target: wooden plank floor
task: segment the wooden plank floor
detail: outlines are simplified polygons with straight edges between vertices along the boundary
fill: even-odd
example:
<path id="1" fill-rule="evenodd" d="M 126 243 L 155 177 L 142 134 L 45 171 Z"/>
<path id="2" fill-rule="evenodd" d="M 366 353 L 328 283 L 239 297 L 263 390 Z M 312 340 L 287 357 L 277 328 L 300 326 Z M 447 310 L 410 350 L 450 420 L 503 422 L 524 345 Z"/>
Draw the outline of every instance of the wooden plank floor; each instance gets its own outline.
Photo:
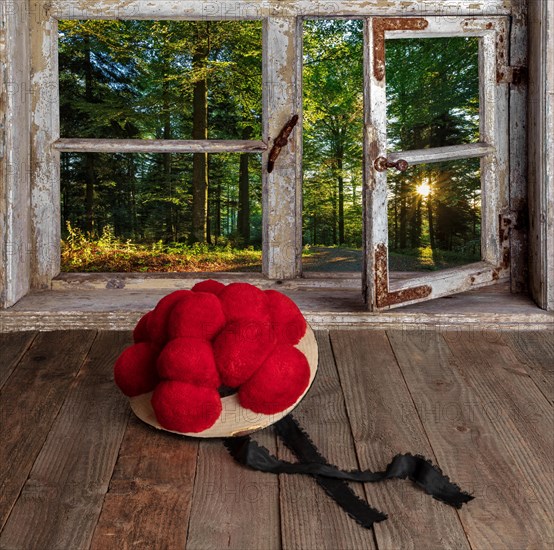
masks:
<path id="1" fill-rule="evenodd" d="M 545 549 L 554 547 L 554 420 L 552 407 L 554 382 L 554 332 L 511 332 L 361 331 L 319 331 L 320 367 L 314 386 L 294 414 L 329 461 L 345 468 L 382 469 L 398 451 L 424 454 L 438 464 L 448 476 L 477 498 L 458 511 L 434 500 L 404 480 L 353 487 L 357 494 L 390 516 L 368 532 L 344 514 L 309 477 L 262 474 L 238 466 L 227 454 L 220 441 L 202 441 L 156 432 L 132 416 L 126 400 L 113 385 L 112 368 L 115 358 L 130 341 L 130 333 L 83 331 L 0 334 L 0 550 L 157 549 L 403 549 Z M 292 459 L 269 428 L 255 438 L 282 458 Z"/>

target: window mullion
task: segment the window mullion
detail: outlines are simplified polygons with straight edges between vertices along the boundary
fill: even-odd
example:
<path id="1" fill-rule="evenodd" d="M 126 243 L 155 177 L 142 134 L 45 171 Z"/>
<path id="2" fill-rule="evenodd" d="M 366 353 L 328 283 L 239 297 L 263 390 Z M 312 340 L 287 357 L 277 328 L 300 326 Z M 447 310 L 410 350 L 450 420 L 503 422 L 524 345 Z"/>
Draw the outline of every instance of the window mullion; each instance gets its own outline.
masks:
<path id="1" fill-rule="evenodd" d="M 268 151 L 263 157 L 262 177 L 263 249 L 263 273 L 271 279 L 289 279 L 300 275 L 301 263 L 302 234 L 301 227 L 301 176 L 302 172 L 301 159 L 301 121 L 286 145 L 282 149 L 274 171 L 268 173 L 267 169 Z M 301 114 L 301 84 L 298 76 L 301 72 L 301 39 L 300 20 L 294 17 L 269 18 L 264 21 L 263 59 L 263 138 L 270 148 L 281 130 L 294 114 Z"/>

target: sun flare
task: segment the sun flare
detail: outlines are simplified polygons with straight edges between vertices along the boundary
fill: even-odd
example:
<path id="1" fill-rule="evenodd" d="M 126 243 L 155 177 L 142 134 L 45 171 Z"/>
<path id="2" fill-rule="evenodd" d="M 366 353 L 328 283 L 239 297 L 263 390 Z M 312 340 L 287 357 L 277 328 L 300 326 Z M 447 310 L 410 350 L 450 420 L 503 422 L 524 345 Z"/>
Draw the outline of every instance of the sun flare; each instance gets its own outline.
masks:
<path id="1" fill-rule="evenodd" d="M 416 190 L 418 194 L 419 195 L 424 198 L 428 197 L 429 196 L 431 192 L 431 188 L 428 182 L 429 181 L 424 181 L 419 185 L 417 186 Z"/>

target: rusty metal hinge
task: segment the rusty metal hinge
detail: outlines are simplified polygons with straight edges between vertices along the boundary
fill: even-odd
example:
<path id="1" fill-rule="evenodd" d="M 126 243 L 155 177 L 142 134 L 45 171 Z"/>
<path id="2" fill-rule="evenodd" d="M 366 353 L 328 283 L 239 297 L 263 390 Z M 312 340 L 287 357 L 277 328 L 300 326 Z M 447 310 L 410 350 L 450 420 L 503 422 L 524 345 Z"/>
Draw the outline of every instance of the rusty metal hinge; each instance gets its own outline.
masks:
<path id="1" fill-rule="evenodd" d="M 528 229 L 529 225 L 529 218 L 527 204 L 524 200 L 517 209 L 506 209 L 501 212 L 500 217 L 501 225 L 505 226 L 506 228 L 513 229 L 520 231 L 524 231 Z"/>
<path id="2" fill-rule="evenodd" d="M 523 66 L 507 66 L 502 68 L 498 70 L 497 80 L 500 85 L 500 83 L 511 84 L 516 86 L 527 83 L 528 79 L 528 68 Z"/>
<path id="3" fill-rule="evenodd" d="M 300 118 L 296 113 L 284 126 L 275 140 L 272 148 L 269 154 L 267 169 L 268 173 L 271 173 L 273 170 L 275 162 L 281 151 L 281 149 L 287 145 L 289 136 Z"/>

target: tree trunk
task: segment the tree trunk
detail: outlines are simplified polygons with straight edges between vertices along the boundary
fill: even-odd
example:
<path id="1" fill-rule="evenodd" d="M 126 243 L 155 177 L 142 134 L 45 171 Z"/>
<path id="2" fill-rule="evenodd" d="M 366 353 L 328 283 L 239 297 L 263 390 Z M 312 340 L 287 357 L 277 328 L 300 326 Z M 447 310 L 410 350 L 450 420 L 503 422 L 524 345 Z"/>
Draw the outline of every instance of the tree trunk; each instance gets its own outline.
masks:
<path id="1" fill-rule="evenodd" d="M 243 245 L 248 246 L 250 239 L 250 214 L 249 183 L 249 153 L 241 153 L 240 157 L 239 178 L 239 190 L 238 213 L 237 231 Z M 252 127 L 248 126 L 243 129 L 242 136 L 242 140 L 249 140 L 252 134 Z"/>
<path id="2" fill-rule="evenodd" d="M 412 215 L 410 231 L 410 244 L 412 249 L 418 248 L 420 246 L 421 224 L 421 198 L 417 195 L 413 198 L 412 205 Z"/>
<path id="3" fill-rule="evenodd" d="M 394 249 L 399 249 L 399 243 L 398 210 L 398 200 L 399 202 L 398 193 L 398 181 L 396 181 L 394 188 L 394 196 L 393 200 L 394 208 Z"/>
<path id="4" fill-rule="evenodd" d="M 197 36 L 197 43 L 193 58 L 193 71 L 195 78 L 193 89 L 193 139 L 198 140 L 208 139 L 208 90 L 206 68 L 209 51 L 208 38 L 209 22 L 196 22 Z M 194 153 L 193 158 L 192 228 L 191 241 L 196 242 L 206 242 L 207 234 L 208 172 L 208 164 L 207 153 Z"/>
<path id="5" fill-rule="evenodd" d="M 432 249 L 435 249 L 435 236 L 434 223 L 432 205 L 432 196 L 430 193 L 427 199 L 427 205 L 428 221 L 429 229 L 430 245 Z"/>
<path id="6" fill-rule="evenodd" d="M 337 168 L 338 172 L 337 176 L 338 190 L 338 241 L 339 245 L 343 245 L 345 243 L 344 220 L 344 188 L 343 165 L 343 160 L 344 152 L 341 146 L 338 152 L 337 161 Z"/>
<path id="7" fill-rule="evenodd" d="M 85 192 L 85 231 L 92 232 L 94 228 L 94 191 L 95 175 L 94 158 L 93 153 L 85 153 L 85 164 L 86 168 L 85 173 L 85 179 L 86 183 Z"/>
<path id="8" fill-rule="evenodd" d="M 91 232 L 94 230 L 94 190 L 95 176 L 94 155 L 91 153 L 85 153 L 85 230 Z M 85 98 L 88 103 L 93 103 L 93 73 L 91 59 L 90 37 L 86 36 L 84 41 L 85 43 L 84 62 L 85 80 Z"/>
<path id="9" fill-rule="evenodd" d="M 222 191 L 221 178 L 220 176 L 217 181 L 217 191 L 215 201 L 216 206 L 215 223 L 215 244 L 218 244 L 219 239 L 222 233 L 221 222 L 221 212 L 222 200 L 221 195 Z"/>
<path id="10" fill-rule="evenodd" d="M 171 171 L 172 173 L 171 160 L 171 153 L 162 153 L 163 163 L 163 180 L 168 192 L 168 196 L 170 200 L 166 212 L 166 239 L 169 241 L 176 241 L 174 221 L 173 220 L 172 190 Z M 169 83 L 167 79 L 167 70 L 164 70 L 163 81 L 163 118 L 164 122 L 163 133 L 163 139 L 170 140 L 172 135 L 171 128 L 170 103 L 169 100 Z"/>
<path id="11" fill-rule="evenodd" d="M 332 240 L 332 244 L 336 246 L 338 243 L 338 233 L 337 229 L 338 213 L 338 202 L 337 189 L 333 187 L 333 211 Z"/>
<path id="12" fill-rule="evenodd" d="M 407 187 L 404 179 L 402 179 L 400 185 L 400 213 L 399 236 L 399 241 L 400 249 L 407 249 L 407 206 L 406 201 Z"/>

